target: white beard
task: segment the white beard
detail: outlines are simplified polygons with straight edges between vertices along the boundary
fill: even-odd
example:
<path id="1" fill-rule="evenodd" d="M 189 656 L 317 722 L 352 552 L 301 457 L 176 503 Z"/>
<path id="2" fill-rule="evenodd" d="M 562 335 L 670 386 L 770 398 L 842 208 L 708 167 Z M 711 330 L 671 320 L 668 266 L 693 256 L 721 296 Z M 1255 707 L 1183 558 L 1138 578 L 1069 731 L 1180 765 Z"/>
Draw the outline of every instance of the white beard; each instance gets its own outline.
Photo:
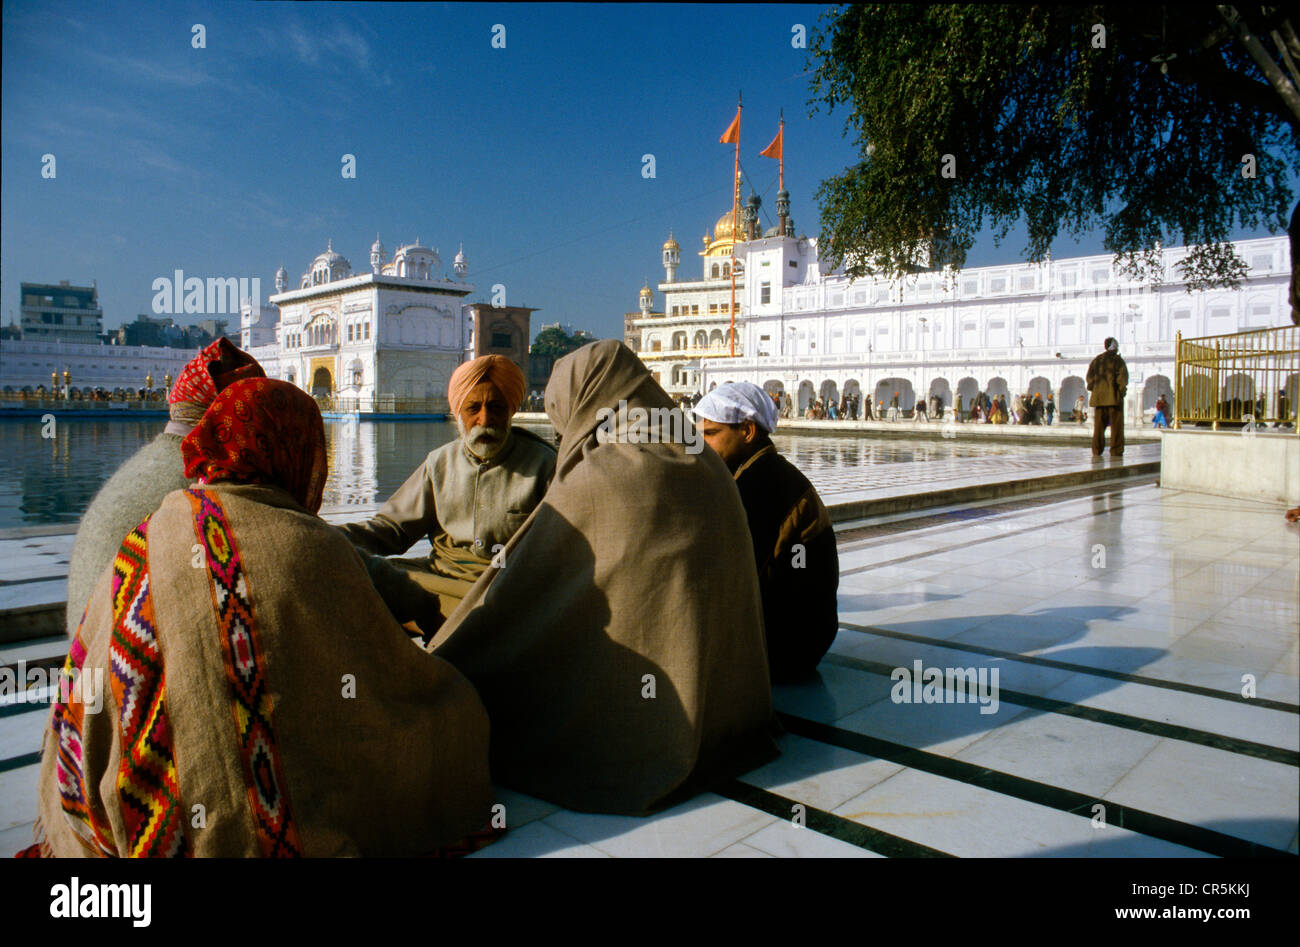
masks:
<path id="1" fill-rule="evenodd" d="M 461 437 L 465 442 L 471 453 L 485 461 L 492 460 L 505 446 L 510 428 L 509 422 L 504 428 L 493 428 L 477 426 L 467 431 L 464 421 L 457 415 L 456 422 Z M 479 439 L 485 434 L 496 437 L 496 443 L 488 443 Z"/>

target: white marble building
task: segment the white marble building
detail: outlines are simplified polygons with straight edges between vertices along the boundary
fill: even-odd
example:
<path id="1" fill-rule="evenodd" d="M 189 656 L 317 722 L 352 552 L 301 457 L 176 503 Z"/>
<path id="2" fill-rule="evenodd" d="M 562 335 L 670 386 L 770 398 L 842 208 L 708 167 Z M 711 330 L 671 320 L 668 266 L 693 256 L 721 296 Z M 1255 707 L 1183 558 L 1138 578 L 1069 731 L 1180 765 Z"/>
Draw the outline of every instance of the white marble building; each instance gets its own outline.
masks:
<path id="1" fill-rule="evenodd" d="M 920 397 L 940 397 L 948 410 L 959 393 L 964 409 L 979 390 L 1009 396 L 1035 390 L 1069 408 L 1083 391 L 1085 370 L 1108 336 L 1116 337 L 1130 370 L 1129 414 L 1150 413 L 1159 394 L 1172 392 L 1175 339 L 1230 333 L 1243 329 L 1290 324 L 1287 294 L 1291 260 L 1286 235 L 1239 241 L 1234 245 L 1251 268 L 1238 289 L 1188 293 L 1175 268 L 1186 248 L 1163 249 L 1164 283 L 1152 289 L 1120 278 L 1107 255 L 919 273 L 902 280 L 847 279 L 841 271 L 826 272 L 818 258 L 816 238 L 794 237 L 791 225 L 728 248 L 740 265 L 737 358 L 728 357 L 725 318 L 703 308 L 721 297 L 722 281 L 682 282 L 668 266 L 669 248 L 665 244 L 664 312 L 653 312 L 643 288 L 640 319 L 633 321 L 643 341 L 640 355 L 672 396 L 707 390 L 726 380 L 746 380 L 795 394 L 801 411 L 814 398 L 859 392 L 887 405 L 896 391 L 905 410 Z M 681 308 L 689 297 L 692 308 L 688 318 Z"/>
<path id="2" fill-rule="evenodd" d="M 733 352 L 731 347 L 733 253 L 755 222 L 760 201 L 752 196 L 733 220 L 733 210 L 729 208 L 716 221 L 712 234 L 706 232 L 702 238 L 700 278 L 678 278 L 682 249 L 671 233 L 661 249 L 666 278 L 657 286 L 664 295 L 663 311 L 654 310 L 654 295 L 647 282 L 639 294 L 639 318 L 629 318 L 630 331 L 639 335 L 638 353 L 658 382 L 673 396 L 693 393 L 699 383 L 699 359 Z M 740 329 L 745 286 L 743 270 L 738 269 L 735 278 L 735 356 L 751 351 Z M 783 215 L 788 213 L 788 193 L 781 190 L 776 204 Z M 793 234 L 793 225 L 782 215 L 780 226 L 768 231 L 774 235 L 780 227 Z"/>
<path id="3" fill-rule="evenodd" d="M 51 373 L 58 373 L 58 390 L 63 391 L 63 373 L 68 371 L 68 386 L 88 396 L 101 387 L 111 393 L 118 389 L 133 392 L 144 387 L 151 377 L 155 389 L 162 388 L 168 375 L 175 379 L 186 364 L 196 354 L 196 350 L 160 347 L 70 343 L 60 340 L 24 340 L 0 342 L 0 390 L 6 395 L 14 395 L 26 390 L 30 393 L 47 393 L 52 391 Z"/>
<path id="4" fill-rule="evenodd" d="M 386 400 L 422 400 L 430 411 L 444 410 L 449 376 L 462 359 L 466 341 L 466 322 L 461 303 L 475 288 L 463 280 L 468 269 L 463 250 L 455 255 L 450 278 L 440 273 L 441 261 L 437 251 L 414 243 L 400 247 L 389 261 L 378 237 L 370 250 L 370 272 L 353 274 L 349 261 L 330 246 L 313 260 L 296 289 L 288 290 L 288 275 L 282 266 L 276 274 L 276 293 L 257 315 L 247 308 L 241 313 L 241 339 L 270 375 L 286 380 L 313 394 L 334 396 L 336 408 L 368 410 Z"/>

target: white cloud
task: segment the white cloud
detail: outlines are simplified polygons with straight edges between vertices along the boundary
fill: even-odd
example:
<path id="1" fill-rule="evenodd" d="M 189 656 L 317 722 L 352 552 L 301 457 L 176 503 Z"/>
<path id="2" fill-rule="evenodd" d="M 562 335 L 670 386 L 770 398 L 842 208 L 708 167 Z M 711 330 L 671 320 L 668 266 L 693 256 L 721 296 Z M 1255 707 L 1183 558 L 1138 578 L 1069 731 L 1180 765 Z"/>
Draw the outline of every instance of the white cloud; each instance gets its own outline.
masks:
<path id="1" fill-rule="evenodd" d="M 113 55 L 87 50 L 82 55 L 87 59 L 107 68 L 125 80 L 133 80 L 150 84 L 163 84 L 190 87 L 206 85 L 215 81 L 209 74 L 191 66 L 171 68 L 152 60 L 120 55 Z"/>

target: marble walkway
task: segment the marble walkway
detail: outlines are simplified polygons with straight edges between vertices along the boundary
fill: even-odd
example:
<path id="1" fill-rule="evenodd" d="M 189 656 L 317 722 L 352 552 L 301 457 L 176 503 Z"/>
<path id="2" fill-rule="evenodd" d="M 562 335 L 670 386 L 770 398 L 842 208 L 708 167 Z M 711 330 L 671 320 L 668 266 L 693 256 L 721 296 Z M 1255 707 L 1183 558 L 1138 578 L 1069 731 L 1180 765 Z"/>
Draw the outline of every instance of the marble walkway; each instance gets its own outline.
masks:
<path id="1" fill-rule="evenodd" d="M 1208 857 L 1299 852 L 1300 671 L 1297 667 L 1300 527 L 1287 525 L 1276 507 L 1159 489 L 1149 479 L 839 527 L 841 631 L 813 681 L 774 690 L 783 728 L 780 759 L 653 818 L 628 818 L 574 813 L 502 788 L 510 832 L 474 857 L 589 856 L 805 857 L 958 856 Z M 36 807 L 36 757 L 48 705 L 14 703 L 0 704 L 0 856 L 29 844 Z M 32 536 L 15 559 L 0 550 L 1 580 L 58 583 L 58 559 L 66 565 L 66 538 Z M 0 647 L 0 663 L 60 658 L 65 642 L 56 637 Z M 896 669 L 951 672 L 942 687 L 904 689 L 891 679 Z M 965 673 L 990 685 L 977 702 L 962 686 Z"/>

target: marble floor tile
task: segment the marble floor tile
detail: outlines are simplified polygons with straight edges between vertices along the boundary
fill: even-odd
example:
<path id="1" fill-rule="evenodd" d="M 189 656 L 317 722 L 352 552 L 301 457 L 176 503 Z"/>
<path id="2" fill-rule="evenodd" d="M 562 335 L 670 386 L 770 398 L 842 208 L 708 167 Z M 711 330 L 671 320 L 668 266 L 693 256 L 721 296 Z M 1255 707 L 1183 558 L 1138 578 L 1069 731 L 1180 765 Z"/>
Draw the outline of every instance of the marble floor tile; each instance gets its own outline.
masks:
<path id="1" fill-rule="evenodd" d="M 741 842 L 732 845 L 715 854 L 712 858 L 771 858 L 775 856 Z"/>
<path id="2" fill-rule="evenodd" d="M 1295 767 L 1166 738 L 1105 795 L 1113 801 L 1284 850 L 1296 831 L 1296 800 L 1300 795 L 1300 771 Z"/>
<path id="3" fill-rule="evenodd" d="M 853 751 L 786 733 L 778 740 L 782 756 L 741 776 L 743 782 L 823 810 L 829 811 L 875 784 L 894 775 L 903 769 L 902 765 L 859 754 Z"/>
<path id="4" fill-rule="evenodd" d="M 608 854 L 581 842 L 543 822 L 532 822 L 515 829 L 511 829 L 501 838 L 492 844 L 468 856 L 472 858 L 525 858 L 548 857 L 579 858 L 583 857 L 598 858 L 609 858 Z"/>
<path id="5" fill-rule="evenodd" d="M 1132 682 L 1116 681 L 1103 682 L 1091 675 L 1077 673 L 1043 695 L 1050 698 L 1153 721 L 1176 725 L 1293 751 L 1300 750 L 1300 730 L 1297 726 L 1295 714 L 1247 704 Z"/>
<path id="6" fill-rule="evenodd" d="M 1094 828 L 1090 819 L 919 771 L 907 770 L 838 807 L 836 814 L 960 857 L 1195 857 L 1198 852 L 1111 826 L 1101 829 Z"/>
<path id="7" fill-rule="evenodd" d="M 585 814 L 562 810 L 536 824 L 547 825 L 616 857 L 638 856 L 649 857 L 706 857 L 714 854 L 776 821 L 773 816 L 710 793 L 706 793 L 649 819 L 623 816 Z"/>
<path id="8" fill-rule="evenodd" d="M 817 669 L 815 676 L 810 680 L 773 686 L 773 704 L 778 711 L 822 722 L 830 723 L 878 701 L 888 699 L 890 683 L 888 679 L 823 662 Z M 841 631 L 841 635 L 852 633 Z"/>
<path id="9" fill-rule="evenodd" d="M 0 830 L 0 858 L 7 859 L 12 858 L 17 852 L 27 848 L 35 843 L 34 834 L 34 820 L 25 824 L 15 825 L 7 829 Z"/>
<path id="10" fill-rule="evenodd" d="M 820 833 L 806 827 L 797 827 L 790 821 L 782 821 L 766 827 L 746 838 L 744 844 L 776 857 L 823 858 L 878 858 L 883 856 L 854 845 Z"/>
<path id="11" fill-rule="evenodd" d="M 34 822 L 37 816 L 39 764 L 33 764 L 0 773 L 0 831 Z"/>
<path id="12" fill-rule="evenodd" d="M 1160 738 L 1127 729 L 1049 712 L 1029 712 L 1016 718 L 955 754 L 958 759 L 1046 784 L 1100 797 L 1155 747 Z"/>

